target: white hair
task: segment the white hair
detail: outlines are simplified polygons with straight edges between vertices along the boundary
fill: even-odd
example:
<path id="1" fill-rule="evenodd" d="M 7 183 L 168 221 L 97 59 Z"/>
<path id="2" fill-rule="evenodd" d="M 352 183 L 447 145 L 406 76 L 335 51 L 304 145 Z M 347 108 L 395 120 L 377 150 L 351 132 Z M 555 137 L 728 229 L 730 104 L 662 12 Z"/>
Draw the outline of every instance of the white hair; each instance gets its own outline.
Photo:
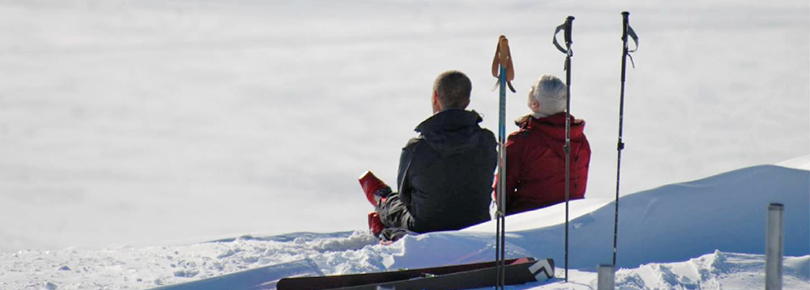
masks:
<path id="1" fill-rule="evenodd" d="M 532 98 L 540 103 L 540 107 L 539 116 L 550 116 L 561 112 L 565 112 L 567 91 L 566 85 L 558 78 L 552 75 L 545 75 L 544 73 L 532 87 Z"/>

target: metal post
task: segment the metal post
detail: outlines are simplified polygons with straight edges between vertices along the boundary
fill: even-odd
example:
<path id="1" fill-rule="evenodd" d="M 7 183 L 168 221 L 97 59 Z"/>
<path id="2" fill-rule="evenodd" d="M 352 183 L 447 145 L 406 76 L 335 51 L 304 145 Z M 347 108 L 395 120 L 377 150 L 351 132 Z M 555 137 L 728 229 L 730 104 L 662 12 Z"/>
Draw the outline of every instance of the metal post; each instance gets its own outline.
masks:
<path id="1" fill-rule="evenodd" d="M 615 281 L 614 274 L 614 265 L 598 265 L 598 290 L 615 290 L 614 281 Z"/>
<path id="2" fill-rule="evenodd" d="M 766 238 L 766 290 L 782 290 L 782 269 L 783 247 L 784 223 L 783 225 L 784 208 L 783 204 L 773 203 L 768 206 Z"/>

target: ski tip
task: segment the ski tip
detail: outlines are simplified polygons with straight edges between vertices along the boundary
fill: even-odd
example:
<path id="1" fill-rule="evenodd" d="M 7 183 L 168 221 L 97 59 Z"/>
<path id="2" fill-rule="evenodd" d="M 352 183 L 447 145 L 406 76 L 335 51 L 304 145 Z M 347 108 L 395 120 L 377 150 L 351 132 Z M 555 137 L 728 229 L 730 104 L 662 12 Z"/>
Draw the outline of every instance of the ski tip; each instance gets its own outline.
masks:
<path id="1" fill-rule="evenodd" d="M 360 180 L 362 180 L 371 176 L 375 176 L 374 175 L 370 170 L 368 170 L 364 172 L 357 178 Z"/>

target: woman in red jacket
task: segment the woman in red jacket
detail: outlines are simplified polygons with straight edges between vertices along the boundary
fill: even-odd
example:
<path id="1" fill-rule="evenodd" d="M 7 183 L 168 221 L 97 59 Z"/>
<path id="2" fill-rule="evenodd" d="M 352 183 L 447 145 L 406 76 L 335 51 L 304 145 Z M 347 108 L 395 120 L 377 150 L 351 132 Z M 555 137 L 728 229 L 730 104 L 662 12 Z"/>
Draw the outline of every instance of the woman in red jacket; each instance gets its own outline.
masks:
<path id="1" fill-rule="evenodd" d="M 565 128 L 566 86 L 559 78 L 549 75 L 544 75 L 533 85 L 528 97 L 528 106 L 533 113 L 516 120 L 520 130 L 510 135 L 507 141 L 507 163 L 506 169 L 507 178 L 506 195 L 507 215 L 544 207 L 565 201 Z M 584 198 L 586 187 L 591 150 L 587 139 L 583 132 L 585 122 L 571 116 L 570 127 L 570 200 Z"/>

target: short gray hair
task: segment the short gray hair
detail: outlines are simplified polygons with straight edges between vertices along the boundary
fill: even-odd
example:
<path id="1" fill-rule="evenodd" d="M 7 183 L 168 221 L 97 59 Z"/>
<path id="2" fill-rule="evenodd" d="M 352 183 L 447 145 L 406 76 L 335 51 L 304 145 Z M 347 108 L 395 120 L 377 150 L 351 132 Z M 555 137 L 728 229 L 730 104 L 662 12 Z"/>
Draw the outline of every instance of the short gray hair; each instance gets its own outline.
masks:
<path id="1" fill-rule="evenodd" d="M 543 74 L 532 87 L 532 98 L 540 103 L 540 113 L 549 116 L 562 112 L 565 112 L 566 106 L 567 87 L 560 79 L 552 75 Z"/>

